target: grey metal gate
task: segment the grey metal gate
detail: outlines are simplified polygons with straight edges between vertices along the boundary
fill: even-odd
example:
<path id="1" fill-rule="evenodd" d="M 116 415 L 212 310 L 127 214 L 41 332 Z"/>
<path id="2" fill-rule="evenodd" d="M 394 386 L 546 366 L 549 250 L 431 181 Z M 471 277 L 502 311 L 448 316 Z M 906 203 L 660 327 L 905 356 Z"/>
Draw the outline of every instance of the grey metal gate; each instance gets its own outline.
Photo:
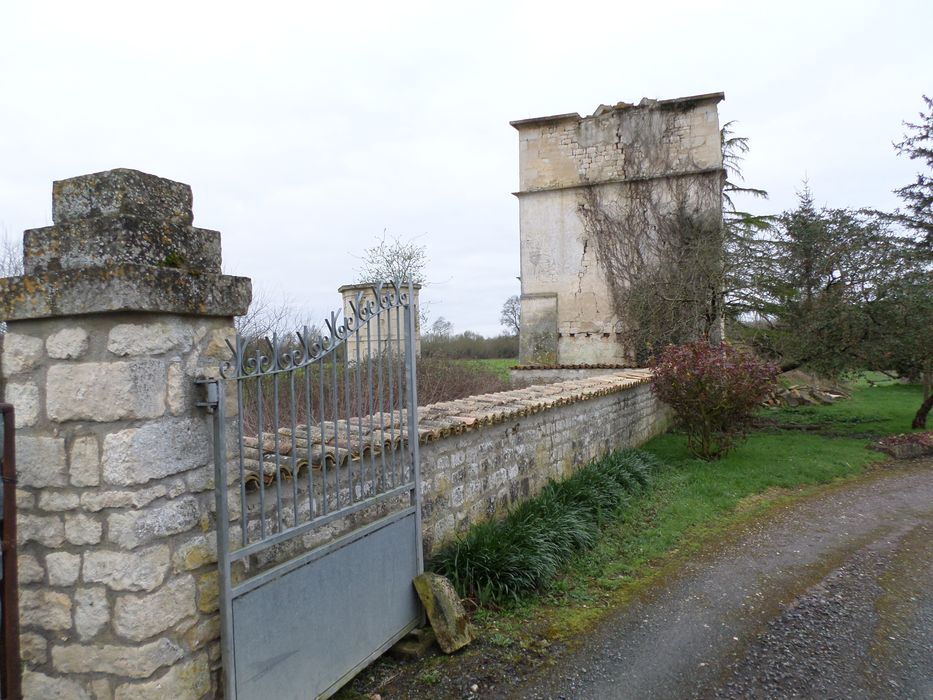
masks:
<path id="1" fill-rule="evenodd" d="M 414 297 L 411 283 L 396 282 L 359 292 L 343 314 L 333 312 L 321 332 L 306 327 L 293 338 L 264 340 L 237 337 L 232 360 L 221 367 L 222 381 L 207 381 L 208 405 L 214 416 L 215 483 L 225 692 L 227 698 L 273 700 L 328 697 L 366 665 L 421 622 L 423 614 L 410 580 L 423 571 L 418 443 Z"/>

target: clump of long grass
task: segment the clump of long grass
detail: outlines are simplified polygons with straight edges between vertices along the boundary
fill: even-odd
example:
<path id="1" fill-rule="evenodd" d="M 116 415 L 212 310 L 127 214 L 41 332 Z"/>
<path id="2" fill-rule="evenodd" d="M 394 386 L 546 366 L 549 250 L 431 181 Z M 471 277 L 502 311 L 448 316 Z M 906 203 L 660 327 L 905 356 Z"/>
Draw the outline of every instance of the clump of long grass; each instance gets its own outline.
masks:
<path id="1" fill-rule="evenodd" d="M 432 569 L 449 578 L 461 596 L 472 598 L 482 605 L 501 605 L 519 601 L 525 596 L 548 585 L 575 554 L 594 545 L 601 529 L 609 522 L 620 518 L 631 503 L 650 488 L 652 473 L 660 467 L 660 462 L 648 453 L 631 450 L 613 453 L 584 467 L 563 481 L 550 481 L 537 496 L 518 505 L 503 519 L 478 524 L 443 548 L 432 560 Z"/>

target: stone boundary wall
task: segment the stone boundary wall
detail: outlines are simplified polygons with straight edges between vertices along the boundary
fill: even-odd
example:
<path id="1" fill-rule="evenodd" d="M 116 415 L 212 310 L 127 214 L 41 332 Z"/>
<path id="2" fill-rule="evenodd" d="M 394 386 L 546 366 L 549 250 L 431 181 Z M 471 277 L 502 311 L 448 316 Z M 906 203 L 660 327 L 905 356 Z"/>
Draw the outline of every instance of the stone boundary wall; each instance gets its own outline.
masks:
<path id="1" fill-rule="evenodd" d="M 558 383 L 477 398 L 501 397 L 499 420 L 463 432 L 421 441 L 421 458 L 423 505 L 423 533 L 426 558 L 436 551 L 445 541 L 480 521 L 503 514 L 509 507 L 537 493 L 549 480 L 567 477 L 579 467 L 615 449 L 634 448 L 664 431 L 669 423 L 670 410 L 654 397 L 648 384 L 649 372 L 642 370 Z"/>

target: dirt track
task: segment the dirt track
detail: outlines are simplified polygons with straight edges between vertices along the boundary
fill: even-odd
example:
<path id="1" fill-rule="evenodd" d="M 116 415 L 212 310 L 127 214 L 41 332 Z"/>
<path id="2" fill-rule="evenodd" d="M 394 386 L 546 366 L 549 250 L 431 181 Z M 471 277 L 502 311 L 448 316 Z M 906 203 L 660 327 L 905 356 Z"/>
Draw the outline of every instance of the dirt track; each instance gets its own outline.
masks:
<path id="1" fill-rule="evenodd" d="M 768 517 L 686 565 L 681 572 L 605 619 L 577 649 L 560 656 L 552 670 L 518 687 L 479 689 L 474 697 L 508 697 L 525 699 L 696 698 L 933 698 L 933 460 L 917 462 L 807 498 Z"/>

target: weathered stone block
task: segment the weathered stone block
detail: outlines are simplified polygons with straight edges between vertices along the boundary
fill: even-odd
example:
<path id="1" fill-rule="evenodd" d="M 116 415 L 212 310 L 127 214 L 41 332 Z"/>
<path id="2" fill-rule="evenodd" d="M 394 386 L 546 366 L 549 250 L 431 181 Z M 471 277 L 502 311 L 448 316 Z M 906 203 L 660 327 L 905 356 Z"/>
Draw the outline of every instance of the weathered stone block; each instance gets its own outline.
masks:
<path id="1" fill-rule="evenodd" d="M 69 467 L 70 481 L 73 486 L 97 486 L 100 481 L 100 467 L 99 442 L 96 436 L 83 436 L 75 439 L 69 453 Z"/>
<path id="2" fill-rule="evenodd" d="M 113 590 L 122 591 L 151 591 L 162 583 L 168 570 L 170 559 L 170 548 L 165 545 L 157 545 L 131 553 L 126 552 L 93 550 L 84 554 L 83 581 L 93 583 L 103 583 Z"/>
<path id="3" fill-rule="evenodd" d="M 43 636 L 30 632 L 22 632 L 20 635 L 20 644 L 21 658 L 27 665 L 36 666 L 46 663 L 48 659 L 47 648 L 48 644 Z"/>
<path id="4" fill-rule="evenodd" d="M 93 587 L 75 590 L 74 601 L 75 606 L 74 613 L 75 629 L 82 640 L 86 640 L 95 636 L 106 626 L 110 619 L 110 608 L 105 589 L 101 587 Z"/>
<path id="5" fill-rule="evenodd" d="M 178 572 L 195 570 L 217 562 L 216 538 L 213 534 L 209 535 L 200 534 L 176 546 L 172 559 L 174 570 Z"/>
<path id="6" fill-rule="evenodd" d="M 78 359 L 87 351 L 89 344 L 89 339 L 87 331 L 79 327 L 63 329 L 49 336 L 46 341 L 46 350 L 49 356 L 54 359 Z"/>
<path id="7" fill-rule="evenodd" d="M 15 427 L 19 429 L 35 425 L 38 419 L 40 407 L 38 387 L 31 383 L 8 383 L 4 388 L 4 400 L 15 407 Z"/>
<path id="8" fill-rule="evenodd" d="M 69 596 L 63 593 L 47 590 L 38 590 L 22 589 L 20 593 L 20 619 L 22 625 L 39 627 L 51 631 L 60 631 L 69 630 L 72 626 L 72 602 Z"/>
<path id="9" fill-rule="evenodd" d="M 59 516 L 50 516 L 46 517 L 26 514 L 18 514 L 17 538 L 20 545 L 32 541 L 37 542 L 49 548 L 55 548 L 61 546 L 65 540 L 63 519 Z"/>
<path id="10" fill-rule="evenodd" d="M 92 700 L 87 692 L 81 687 L 80 683 L 72 679 L 51 677 L 36 671 L 27 669 L 23 671 L 22 684 L 23 697 L 27 700 Z"/>
<path id="11" fill-rule="evenodd" d="M 220 615 L 213 615 L 208 617 L 200 617 L 194 625 L 183 634 L 186 643 L 191 650 L 195 651 L 203 647 L 210 642 L 220 638 Z"/>
<path id="12" fill-rule="evenodd" d="M 42 490 L 39 495 L 38 507 L 42 510 L 55 512 L 72 510 L 79 505 L 79 497 L 77 493 L 69 491 L 60 491 Z"/>
<path id="13" fill-rule="evenodd" d="M 221 249 L 219 232 L 177 223 L 142 219 L 126 216 L 106 216 L 25 231 L 24 239 L 24 270 L 26 275 L 93 267 L 108 267 L 127 263 L 215 273 L 221 270 Z"/>
<path id="14" fill-rule="evenodd" d="M 210 460 L 210 433 L 205 419 L 189 418 L 169 418 L 148 423 L 139 428 L 131 428 L 107 435 L 104 440 L 102 467 L 104 479 L 107 483 L 119 485 L 141 484 L 151 480 L 189 470 L 206 463 Z"/>
<path id="15" fill-rule="evenodd" d="M 120 168 L 53 182 L 53 221 L 58 224 L 96 217 L 122 215 L 146 220 L 169 221 L 189 224 L 193 221 L 191 189 L 188 185 L 131 169 Z"/>
<path id="16" fill-rule="evenodd" d="M 42 339 L 13 332 L 8 332 L 4 335 L 0 366 L 4 377 L 9 377 L 33 368 L 43 357 L 43 344 Z"/>
<path id="17" fill-rule="evenodd" d="M 67 515 L 65 519 L 65 536 L 69 543 L 76 545 L 90 545 L 97 544 L 101 541 L 103 524 L 91 516 L 81 513 L 78 514 Z"/>
<path id="18" fill-rule="evenodd" d="M 197 700 L 209 692 L 211 688 L 210 667 L 207 653 L 202 653 L 183 663 L 174 666 L 159 678 L 147 682 L 133 684 L 129 683 L 117 686 L 113 700 L 162 700 L 166 698 L 174 698 L 178 700 Z"/>
<path id="19" fill-rule="evenodd" d="M 160 483 L 152 487 L 135 491 L 95 491 L 82 494 L 81 499 L 81 505 L 86 511 L 95 512 L 109 508 L 123 508 L 127 507 L 142 508 L 158 498 L 164 497 L 169 493 L 166 487 Z"/>
<path id="20" fill-rule="evenodd" d="M 219 575 L 216 570 L 205 573 L 198 577 L 197 582 L 197 602 L 198 608 L 201 612 L 208 613 L 216 612 L 218 610 L 219 594 Z"/>
<path id="21" fill-rule="evenodd" d="M 46 567 L 48 572 L 49 582 L 50 586 L 71 586 L 76 582 L 80 573 L 81 563 L 81 556 L 66 552 L 59 551 L 50 553 L 46 557 Z"/>
<path id="22" fill-rule="evenodd" d="M 45 573 L 43 566 L 38 561 L 35 557 L 29 554 L 19 553 L 17 559 L 17 563 L 18 583 L 25 584 L 39 582 L 43 581 Z"/>
<path id="23" fill-rule="evenodd" d="M 165 412 L 165 394 L 166 366 L 161 360 L 139 360 L 122 362 L 57 365 L 50 367 L 47 374 L 47 413 L 50 419 L 57 422 L 84 420 L 106 422 L 158 417 Z"/>
<path id="24" fill-rule="evenodd" d="M 451 583 L 444 577 L 431 573 L 426 573 L 415 577 L 413 584 L 424 606 L 440 647 L 445 653 L 450 654 L 470 643 L 475 635 L 462 604 Z"/>
<path id="25" fill-rule="evenodd" d="M 246 314 L 251 297 L 250 279 L 211 273 L 194 274 L 186 270 L 131 264 L 123 264 L 106 268 L 84 268 L 54 272 L 42 272 L 22 277 L 0 278 L 0 316 L 10 321 L 122 311 L 138 311 L 226 317 Z"/>
<path id="26" fill-rule="evenodd" d="M 193 577 L 187 576 L 168 582 L 155 592 L 142 595 L 126 595 L 119 598 L 114 607 L 114 629 L 118 635 L 130 640 L 138 642 L 163 632 L 185 618 L 196 614 L 195 601 L 196 590 Z"/>
<path id="27" fill-rule="evenodd" d="M 107 350 L 116 355 L 125 356 L 153 355 L 165 353 L 169 351 L 185 351 L 191 348 L 192 340 L 192 332 L 190 328 L 180 324 L 172 324 L 161 322 L 149 324 L 120 324 L 111 329 L 108 338 Z"/>
<path id="28" fill-rule="evenodd" d="M 105 644 L 74 644 L 62 646 L 52 646 L 52 666 L 58 671 L 64 673 L 103 673 L 140 679 L 149 677 L 159 668 L 173 663 L 184 656 L 183 650 L 169 639 L 162 638 L 146 645 L 121 646 Z"/>
<path id="29" fill-rule="evenodd" d="M 112 513 L 108 518 L 108 539 L 126 549 L 132 549 L 155 539 L 188 531 L 198 524 L 201 513 L 198 501 L 193 497 L 184 497 L 138 511 Z"/>
<path id="30" fill-rule="evenodd" d="M 36 488 L 45 488 L 51 486 L 65 486 L 68 482 L 65 466 L 65 442 L 62 438 L 44 437 L 34 437 L 27 435 L 16 435 L 16 473 L 21 485 Z"/>

